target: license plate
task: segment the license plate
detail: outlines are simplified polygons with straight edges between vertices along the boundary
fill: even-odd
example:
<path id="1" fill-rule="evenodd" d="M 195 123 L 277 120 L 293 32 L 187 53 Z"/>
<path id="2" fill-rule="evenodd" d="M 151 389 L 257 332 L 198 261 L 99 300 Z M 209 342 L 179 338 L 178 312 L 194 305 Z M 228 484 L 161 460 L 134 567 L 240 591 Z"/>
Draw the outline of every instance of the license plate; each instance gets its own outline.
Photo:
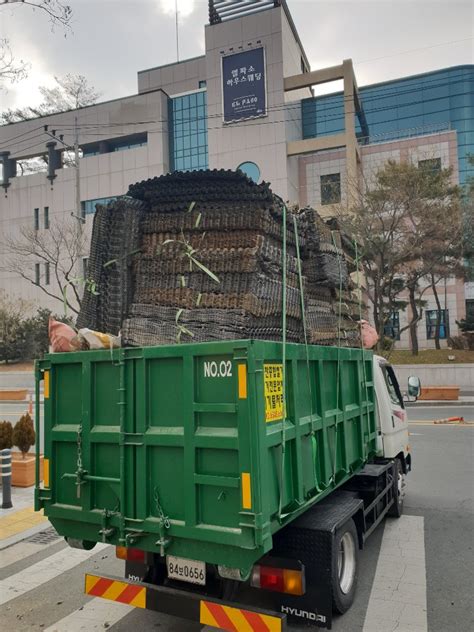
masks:
<path id="1" fill-rule="evenodd" d="M 167 556 L 167 569 L 169 578 L 188 582 L 201 585 L 206 585 L 206 567 L 204 562 L 198 561 L 172 556 Z"/>

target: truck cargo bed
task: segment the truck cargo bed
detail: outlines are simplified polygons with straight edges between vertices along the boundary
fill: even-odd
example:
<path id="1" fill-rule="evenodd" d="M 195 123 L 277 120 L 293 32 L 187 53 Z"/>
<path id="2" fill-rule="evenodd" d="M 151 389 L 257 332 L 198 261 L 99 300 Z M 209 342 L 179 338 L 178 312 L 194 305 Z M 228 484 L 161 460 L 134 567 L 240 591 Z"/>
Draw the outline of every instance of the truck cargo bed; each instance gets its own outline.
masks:
<path id="1" fill-rule="evenodd" d="M 60 534 L 89 546 L 97 540 L 241 569 L 245 576 L 254 562 L 272 548 L 272 534 L 358 472 L 375 452 L 376 428 L 371 352 L 362 350 L 286 344 L 285 386 L 283 390 L 282 344 L 274 342 L 242 340 L 222 342 L 54 354 L 37 364 L 37 381 L 45 380 L 44 414 L 46 487 L 37 486 L 36 501 Z M 286 420 L 283 426 L 284 401 L 286 405 Z"/>

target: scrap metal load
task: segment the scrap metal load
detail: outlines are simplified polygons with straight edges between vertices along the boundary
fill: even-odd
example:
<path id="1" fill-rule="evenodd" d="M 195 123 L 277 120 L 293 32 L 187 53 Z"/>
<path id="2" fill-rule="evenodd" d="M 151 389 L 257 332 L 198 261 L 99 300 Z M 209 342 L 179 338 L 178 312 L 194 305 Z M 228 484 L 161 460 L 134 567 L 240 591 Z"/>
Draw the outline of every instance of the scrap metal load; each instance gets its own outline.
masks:
<path id="1" fill-rule="evenodd" d="M 169 343 L 251 338 L 282 340 L 282 321 L 284 277 L 286 277 L 286 336 L 288 341 L 303 342 L 305 327 L 309 343 L 359 346 L 359 306 L 352 296 L 348 264 L 350 260 L 341 246 L 341 238 L 311 208 L 290 212 L 265 183 L 258 185 L 238 171 L 208 171 L 176 172 L 130 186 L 128 196 L 99 209 L 95 216 L 88 276 L 95 281 L 96 293 L 85 293 L 78 325 L 117 334 L 121 329 L 124 345 L 143 346 Z M 283 244 L 284 229 L 286 233 L 286 259 Z"/>

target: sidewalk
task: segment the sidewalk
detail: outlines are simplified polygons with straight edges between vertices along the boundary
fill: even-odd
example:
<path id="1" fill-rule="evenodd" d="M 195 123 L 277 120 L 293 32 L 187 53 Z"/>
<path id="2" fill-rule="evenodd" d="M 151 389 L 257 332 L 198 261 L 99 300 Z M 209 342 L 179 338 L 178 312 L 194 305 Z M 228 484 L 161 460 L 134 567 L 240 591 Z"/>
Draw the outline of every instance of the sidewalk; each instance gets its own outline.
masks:
<path id="1" fill-rule="evenodd" d="M 50 524 L 46 517 L 44 517 L 43 512 L 34 512 L 34 486 L 27 488 L 12 487 L 12 499 L 13 507 L 10 509 L 0 509 L 0 551 L 38 532 L 48 528 Z M 0 499 L 1 497 L 1 486 L 0 488 Z"/>

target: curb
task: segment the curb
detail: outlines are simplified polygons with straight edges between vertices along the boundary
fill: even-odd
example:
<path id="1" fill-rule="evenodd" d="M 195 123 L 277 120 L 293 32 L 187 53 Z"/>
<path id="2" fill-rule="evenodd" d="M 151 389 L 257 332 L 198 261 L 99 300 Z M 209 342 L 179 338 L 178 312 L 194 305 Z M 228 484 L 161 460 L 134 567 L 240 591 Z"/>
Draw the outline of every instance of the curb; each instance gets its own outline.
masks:
<path id="1" fill-rule="evenodd" d="M 472 401 L 452 400 L 428 400 L 413 402 L 405 402 L 405 407 L 409 408 L 424 407 L 433 407 L 450 406 L 457 407 L 459 406 L 474 407 L 474 397 Z"/>
<path id="2" fill-rule="evenodd" d="M 18 543 L 34 535 L 51 527 L 51 523 L 48 521 L 37 525 L 0 541 L 0 551 L 5 549 Z"/>

